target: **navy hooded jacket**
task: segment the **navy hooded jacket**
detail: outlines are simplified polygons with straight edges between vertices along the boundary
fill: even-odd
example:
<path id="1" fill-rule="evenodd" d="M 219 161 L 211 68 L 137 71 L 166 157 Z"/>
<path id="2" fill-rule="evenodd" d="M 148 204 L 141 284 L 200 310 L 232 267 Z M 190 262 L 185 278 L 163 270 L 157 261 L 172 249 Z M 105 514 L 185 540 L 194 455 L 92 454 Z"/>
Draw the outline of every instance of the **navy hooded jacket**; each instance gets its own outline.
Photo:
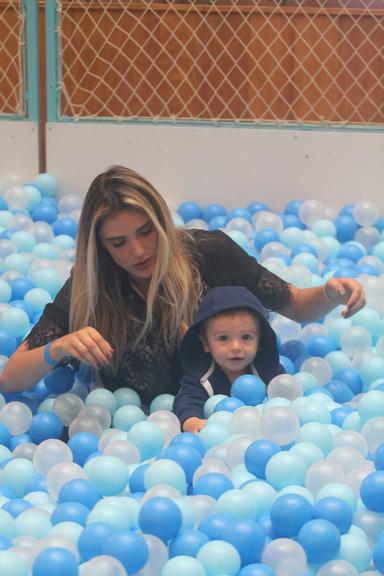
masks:
<path id="1" fill-rule="evenodd" d="M 284 371 L 279 363 L 279 358 L 276 335 L 266 317 L 266 311 L 256 296 L 247 289 L 241 286 L 222 286 L 210 290 L 201 302 L 194 321 L 186 333 L 180 345 L 180 355 L 184 370 L 184 375 L 181 382 L 179 391 L 175 398 L 173 409 L 182 425 L 187 418 L 194 417 L 203 418 L 204 405 L 207 399 L 214 394 L 221 394 L 230 395 L 231 384 L 223 370 L 213 362 L 211 354 L 204 352 L 203 345 L 199 336 L 204 323 L 220 313 L 234 309 L 248 309 L 259 317 L 259 348 L 249 372 L 256 374 L 267 384 L 274 377 Z"/>

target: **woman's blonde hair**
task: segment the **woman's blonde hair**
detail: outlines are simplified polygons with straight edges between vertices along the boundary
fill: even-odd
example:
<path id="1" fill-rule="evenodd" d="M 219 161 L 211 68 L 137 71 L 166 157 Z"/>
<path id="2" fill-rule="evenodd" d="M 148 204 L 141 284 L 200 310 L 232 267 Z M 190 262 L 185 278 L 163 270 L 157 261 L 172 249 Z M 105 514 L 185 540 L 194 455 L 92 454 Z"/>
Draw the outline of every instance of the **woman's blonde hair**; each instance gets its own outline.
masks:
<path id="1" fill-rule="evenodd" d="M 122 290 L 122 272 L 102 244 L 99 237 L 100 224 L 109 216 L 127 209 L 143 211 L 151 220 L 158 234 L 157 255 L 147 297 L 146 317 L 135 340 L 135 344 L 151 329 L 155 312 L 160 315 L 160 334 L 170 354 L 178 343 L 192 320 L 202 292 L 202 282 L 193 255 L 193 239 L 188 231 L 176 229 L 169 209 L 164 199 L 148 181 L 136 172 L 122 166 L 113 166 L 93 180 L 84 201 L 78 231 L 76 258 L 73 274 L 70 309 L 70 330 L 74 331 L 89 325 L 97 329 L 115 350 L 114 369 L 118 363 L 137 326 L 137 317 L 134 310 L 130 310 Z"/>

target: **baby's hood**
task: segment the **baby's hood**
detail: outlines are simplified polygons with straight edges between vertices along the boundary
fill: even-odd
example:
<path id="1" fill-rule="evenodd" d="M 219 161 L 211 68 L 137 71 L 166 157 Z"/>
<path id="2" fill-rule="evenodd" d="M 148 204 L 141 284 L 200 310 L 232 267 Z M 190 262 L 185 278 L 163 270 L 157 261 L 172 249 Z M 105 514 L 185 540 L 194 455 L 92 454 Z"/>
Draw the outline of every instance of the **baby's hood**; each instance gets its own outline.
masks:
<path id="1" fill-rule="evenodd" d="M 276 336 L 267 319 L 266 311 L 257 297 L 245 287 L 239 286 L 224 286 L 211 289 L 203 299 L 199 307 L 194 321 L 185 334 L 180 347 L 180 355 L 185 368 L 191 370 L 195 373 L 203 375 L 210 366 L 211 358 L 210 353 L 205 353 L 199 335 L 204 322 L 220 313 L 237 308 L 249 309 L 259 317 L 260 325 L 260 331 L 259 350 L 255 359 L 254 364 L 262 380 L 267 383 L 280 372 L 279 357 Z"/>

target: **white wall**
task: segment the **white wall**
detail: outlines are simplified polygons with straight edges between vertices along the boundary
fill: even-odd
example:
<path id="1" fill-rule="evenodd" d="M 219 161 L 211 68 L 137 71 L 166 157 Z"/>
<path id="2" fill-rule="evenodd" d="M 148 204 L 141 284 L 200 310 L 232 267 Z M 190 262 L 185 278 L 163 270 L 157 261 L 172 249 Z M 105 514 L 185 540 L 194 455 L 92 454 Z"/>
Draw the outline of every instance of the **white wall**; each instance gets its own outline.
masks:
<path id="1" fill-rule="evenodd" d="M 33 122 L 23 121 L 6 121 L 0 120 L 0 191 L 12 183 L 23 183 L 34 178 L 38 172 L 39 168 L 38 141 L 38 131 L 37 124 Z"/>
<path id="2" fill-rule="evenodd" d="M 327 206 L 336 208 L 366 198 L 383 205 L 384 179 L 384 132 L 338 132 L 307 130 L 264 129 L 249 127 L 230 128 L 221 127 L 147 125 L 77 124 L 47 124 L 47 169 L 62 180 L 64 191 L 75 191 L 84 194 L 93 178 L 111 164 L 119 163 L 131 167 L 146 176 L 167 199 L 171 206 L 177 206 L 181 201 L 192 199 L 204 205 L 218 201 L 228 207 L 243 206 L 254 200 L 266 201 L 273 210 L 282 209 L 288 200 L 304 198 L 318 198 Z"/>

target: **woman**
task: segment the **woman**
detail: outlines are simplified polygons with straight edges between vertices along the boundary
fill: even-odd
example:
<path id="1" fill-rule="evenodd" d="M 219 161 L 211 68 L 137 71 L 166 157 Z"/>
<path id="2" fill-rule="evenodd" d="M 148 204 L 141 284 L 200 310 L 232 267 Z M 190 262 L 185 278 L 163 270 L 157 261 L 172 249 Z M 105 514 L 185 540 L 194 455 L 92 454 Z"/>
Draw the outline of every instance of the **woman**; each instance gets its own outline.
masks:
<path id="1" fill-rule="evenodd" d="M 70 362 L 78 365 L 79 361 L 97 369 L 101 383 L 110 390 L 125 386 L 136 389 L 144 403 L 149 403 L 158 393 L 176 393 L 181 375 L 177 349 L 183 335 L 190 324 L 203 294 L 210 288 L 223 285 L 242 285 L 255 293 L 264 306 L 297 321 L 310 321 L 322 316 L 340 304 L 345 304 L 344 316 L 349 317 L 365 305 L 363 288 L 356 280 L 347 278 L 330 279 L 324 287 L 300 289 L 285 282 L 264 268 L 221 231 L 186 230 L 176 229 L 170 212 L 163 198 L 148 181 L 134 171 L 121 166 L 114 166 L 94 179 L 85 198 L 79 225 L 75 266 L 71 277 L 57 295 L 53 303 L 47 305 L 40 320 L 9 360 L 0 379 L 1 388 L 5 393 L 30 389 L 56 365 Z"/>

